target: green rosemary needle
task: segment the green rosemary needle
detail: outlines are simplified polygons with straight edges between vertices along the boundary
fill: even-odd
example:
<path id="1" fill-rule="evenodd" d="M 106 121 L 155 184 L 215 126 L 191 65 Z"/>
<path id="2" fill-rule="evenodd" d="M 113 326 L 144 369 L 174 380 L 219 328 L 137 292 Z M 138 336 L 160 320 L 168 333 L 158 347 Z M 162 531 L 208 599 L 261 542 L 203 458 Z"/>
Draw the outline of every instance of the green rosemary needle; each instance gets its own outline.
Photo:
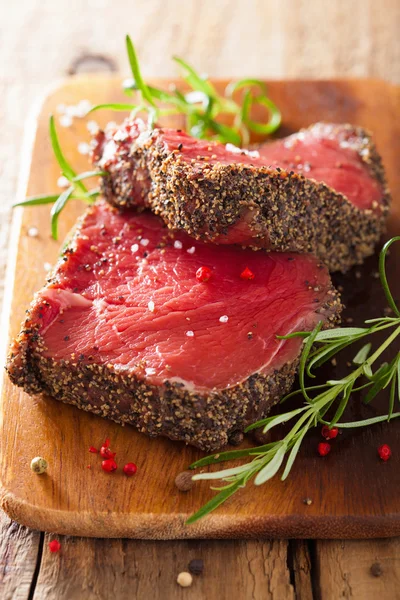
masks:
<path id="1" fill-rule="evenodd" d="M 136 51 L 130 37 L 126 35 L 126 48 L 133 79 L 124 82 L 123 88 L 126 95 L 131 96 L 135 93 L 139 94 L 141 101 L 137 104 L 101 104 L 93 107 L 90 112 L 105 108 L 114 110 L 131 111 L 134 115 L 140 112 L 147 112 L 151 126 L 163 115 L 183 115 L 186 120 L 186 129 L 193 137 L 217 140 L 223 143 L 231 143 L 238 146 L 249 144 L 251 132 L 263 135 L 268 135 L 276 131 L 281 123 L 281 112 L 268 96 L 266 84 L 260 80 L 247 78 L 228 84 L 223 94 L 219 93 L 208 78 L 198 74 L 194 68 L 181 58 L 173 57 L 182 72 L 182 80 L 189 92 L 184 93 L 175 88 L 170 91 L 163 90 L 146 84 L 142 75 Z M 265 117 L 257 122 L 251 116 L 255 105 L 262 106 Z M 221 117 L 230 115 L 234 123 L 230 126 L 221 123 Z M 240 90 L 243 99 L 240 104 L 235 98 Z"/>
<path id="2" fill-rule="evenodd" d="M 23 201 L 14 204 L 13 206 L 23 206 L 27 207 L 48 204 L 53 204 L 51 211 L 51 230 L 52 236 L 56 241 L 58 237 L 58 223 L 59 217 L 68 202 L 73 199 L 78 199 L 90 204 L 94 202 L 100 192 L 98 189 L 93 190 L 89 190 L 82 181 L 88 178 L 106 176 L 107 173 L 99 171 L 87 171 L 78 175 L 67 160 L 61 148 L 56 130 L 53 116 L 50 116 L 49 123 L 49 133 L 53 151 L 61 170 L 61 174 L 67 179 L 70 184 L 68 188 L 64 190 L 59 194 L 42 195 L 30 197 Z"/>

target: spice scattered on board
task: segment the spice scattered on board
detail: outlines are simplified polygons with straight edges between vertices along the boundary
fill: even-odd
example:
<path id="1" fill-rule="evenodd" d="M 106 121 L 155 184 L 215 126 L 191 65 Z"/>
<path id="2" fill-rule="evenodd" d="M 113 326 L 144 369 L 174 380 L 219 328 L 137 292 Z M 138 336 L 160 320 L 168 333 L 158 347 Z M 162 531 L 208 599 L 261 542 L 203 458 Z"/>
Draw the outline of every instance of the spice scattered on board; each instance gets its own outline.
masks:
<path id="1" fill-rule="evenodd" d="M 111 458 L 109 459 L 103 460 L 101 465 L 103 470 L 107 472 L 114 472 L 117 468 L 117 464 L 113 458 Z"/>
<path id="2" fill-rule="evenodd" d="M 182 587 L 189 587 L 192 585 L 193 579 L 192 575 L 188 572 L 180 572 L 177 578 L 177 583 Z"/>
<path id="3" fill-rule="evenodd" d="M 27 234 L 28 236 L 33 238 L 38 237 L 39 232 L 37 228 L 32 226 L 33 227 L 29 227 Z"/>
<path id="4" fill-rule="evenodd" d="M 193 474 L 193 472 L 189 471 L 184 471 L 180 473 L 179 473 L 175 479 L 175 484 L 178 489 L 185 492 L 190 490 L 195 484 L 196 483 L 192 480 Z"/>
<path id="5" fill-rule="evenodd" d="M 325 442 L 326 443 L 322 442 L 318 444 L 318 454 L 322 457 L 324 457 L 328 455 L 331 449 L 331 448 L 330 444 Z"/>
<path id="6" fill-rule="evenodd" d="M 381 460 L 386 462 L 390 458 L 392 453 L 390 448 L 389 445 L 385 444 L 382 444 L 378 449 L 378 454 Z"/>
<path id="7" fill-rule="evenodd" d="M 33 472 L 37 474 L 41 474 L 45 473 L 48 467 L 48 464 L 46 460 L 42 457 L 36 456 L 38 457 L 33 458 L 30 464 L 30 467 Z"/>
<path id="8" fill-rule="evenodd" d="M 137 471 L 137 466 L 133 463 L 128 463 L 123 467 L 123 471 L 125 475 L 129 477 L 134 475 Z"/>
<path id="9" fill-rule="evenodd" d="M 321 433 L 323 437 L 327 440 L 334 439 L 336 438 L 339 432 L 338 428 L 334 427 L 330 428 L 329 426 L 325 425 L 322 428 Z"/>
<path id="10" fill-rule="evenodd" d="M 189 563 L 188 568 L 189 572 L 194 575 L 201 575 L 204 569 L 204 563 L 202 559 L 192 559 Z"/>
<path id="11" fill-rule="evenodd" d="M 233 446 L 239 446 L 242 442 L 244 438 L 244 434 L 240 431 L 238 430 L 229 435 L 228 443 Z"/>
<path id="12" fill-rule="evenodd" d="M 59 541 L 57 540 L 51 540 L 48 545 L 49 547 L 50 552 L 54 553 L 59 552 L 60 548 L 61 550 L 61 545 Z"/>

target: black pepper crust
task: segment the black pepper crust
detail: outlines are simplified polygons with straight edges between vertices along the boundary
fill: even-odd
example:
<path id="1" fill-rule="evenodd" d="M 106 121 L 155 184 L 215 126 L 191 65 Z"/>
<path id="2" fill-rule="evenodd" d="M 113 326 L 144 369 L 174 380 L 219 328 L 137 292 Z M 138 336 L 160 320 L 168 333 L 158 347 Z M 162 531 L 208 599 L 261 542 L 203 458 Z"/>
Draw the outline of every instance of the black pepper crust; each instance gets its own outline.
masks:
<path id="1" fill-rule="evenodd" d="M 174 440 L 180 440 L 206 451 L 215 450 L 227 444 L 231 435 L 244 430 L 246 426 L 266 415 L 269 411 L 292 387 L 298 364 L 298 358 L 267 375 L 259 373 L 250 376 L 246 381 L 226 389 L 206 393 L 190 392 L 181 384 L 166 381 L 162 386 L 151 385 L 132 374 L 115 370 L 112 364 L 98 364 L 84 360 L 56 360 L 43 356 L 44 343 L 38 331 L 39 306 L 35 306 L 30 312 L 18 337 L 12 345 L 6 369 L 12 382 L 31 394 L 47 393 L 56 399 L 121 423 L 133 425 L 141 432 L 153 437 L 161 435 Z M 332 289 L 328 294 L 326 303 L 318 310 L 322 319 L 326 319 L 325 326 L 329 327 L 338 321 L 341 305 L 336 292 Z"/>
<path id="2" fill-rule="evenodd" d="M 123 424 L 133 425 L 141 432 L 153 437 L 166 436 L 174 440 L 180 440 L 206 451 L 215 450 L 227 444 L 231 432 L 242 430 L 249 424 L 264 416 L 269 410 L 292 387 L 298 361 L 288 364 L 271 376 L 254 375 L 242 384 L 219 392 L 211 392 L 205 395 L 188 392 L 182 385 L 167 382 L 159 387 L 138 380 L 132 376 L 115 372 L 111 365 L 89 364 L 54 360 L 42 357 L 37 348 L 33 351 L 30 347 L 24 355 L 19 351 L 16 359 L 11 359 L 7 368 L 11 380 L 31 394 L 46 393 L 58 400 Z"/>
<path id="3" fill-rule="evenodd" d="M 27 311 L 20 333 L 11 345 L 6 368 L 12 382 L 31 394 L 48 394 L 58 400 L 123 424 L 133 425 L 141 432 L 153 437 L 161 435 L 174 440 L 180 440 L 206 451 L 215 450 L 227 444 L 231 435 L 235 436 L 253 422 L 265 416 L 269 411 L 292 387 L 299 361 L 298 357 L 268 374 L 256 373 L 240 384 L 221 390 L 210 390 L 206 392 L 190 391 L 179 383 L 166 381 L 160 386 L 152 385 L 128 371 L 118 372 L 112 364 L 100 364 L 83 355 L 72 360 L 56 360 L 42 355 L 46 349 L 44 341 L 39 332 L 44 312 L 49 305 L 36 297 Z M 342 307 L 338 293 L 331 284 L 321 305 L 315 310 L 327 329 L 339 322 Z M 86 217 L 94 208 L 90 207 L 77 222 L 70 235 L 58 263 L 47 279 L 47 284 L 56 284 L 58 279 L 58 266 L 62 266 L 64 256 L 74 253 L 75 245 Z"/>
<path id="4" fill-rule="evenodd" d="M 362 128 L 349 125 L 337 125 L 338 131 L 352 138 L 352 145 L 371 174 L 380 183 L 382 190 L 382 200 L 370 209 L 360 210 L 344 196 L 324 184 L 284 169 L 254 166 L 235 163 L 228 165 L 195 160 L 190 163 L 184 160 L 179 150 L 167 151 L 157 128 L 144 143 L 118 146 L 118 161 L 101 168 L 109 173 L 102 179 L 102 190 L 107 200 L 115 206 L 127 207 L 139 204 L 137 199 L 163 218 L 170 229 L 182 229 L 195 238 L 216 243 L 221 241 L 220 236 L 227 236 L 234 225 L 246 223 L 251 240 L 246 244 L 254 249 L 263 248 L 275 251 L 311 252 L 323 260 L 330 270 L 344 272 L 370 255 L 384 230 L 386 217 L 389 209 L 390 196 L 381 159 L 369 133 Z M 100 132 L 94 156 L 95 162 L 101 161 L 101 149 L 106 136 Z"/>

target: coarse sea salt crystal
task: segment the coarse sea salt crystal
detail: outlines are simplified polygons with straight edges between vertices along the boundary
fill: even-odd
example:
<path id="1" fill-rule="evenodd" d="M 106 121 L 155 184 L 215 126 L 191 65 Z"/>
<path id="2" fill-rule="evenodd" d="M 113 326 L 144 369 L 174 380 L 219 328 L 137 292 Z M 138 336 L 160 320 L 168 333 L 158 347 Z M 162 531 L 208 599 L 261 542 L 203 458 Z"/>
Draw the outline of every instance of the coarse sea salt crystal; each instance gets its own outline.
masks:
<path id="1" fill-rule="evenodd" d="M 57 186 L 61 188 L 65 188 L 68 187 L 69 183 L 68 179 L 64 176 L 60 176 L 57 180 Z"/>
<path id="2" fill-rule="evenodd" d="M 98 123 L 96 121 L 92 120 L 91 120 L 87 122 L 86 127 L 90 134 L 95 135 L 97 134 L 100 128 Z"/>
<path id="3" fill-rule="evenodd" d="M 145 374 L 148 375 L 155 375 L 156 373 L 156 369 L 151 367 L 147 367 L 145 370 Z"/>
<path id="4" fill-rule="evenodd" d="M 77 116 L 81 117 L 85 117 L 89 111 L 92 107 L 92 105 L 90 101 L 86 99 L 84 99 L 79 102 L 76 108 L 77 108 Z"/>
<path id="5" fill-rule="evenodd" d="M 89 154 L 90 150 L 90 146 L 88 143 L 84 142 L 80 142 L 78 145 L 78 152 L 83 155 L 85 155 Z"/>
<path id="6" fill-rule="evenodd" d="M 72 118 L 72 119 L 78 116 L 78 111 L 76 106 L 74 105 L 67 105 L 65 109 L 65 115 L 66 115 Z"/>
<path id="7" fill-rule="evenodd" d="M 132 253 L 136 253 L 139 249 L 139 245 L 136 243 L 131 246 L 131 251 Z"/>
<path id="8" fill-rule="evenodd" d="M 227 143 L 226 146 L 226 150 L 232 153 L 236 154 L 240 154 L 242 153 L 242 149 L 230 143 Z"/>
<path id="9" fill-rule="evenodd" d="M 106 124 L 105 129 L 106 131 L 111 130 L 117 128 L 117 123 L 115 121 L 111 121 Z"/>
<path id="10" fill-rule="evenodd" d="M 50 271 L 50 270 L 52 267 L 51 263 L 47 262 L 46 261 L 43 265 L 44 269 L 46 272 Z"/>
<path id="11" fill-rule="evenodd" d="M 27 232 L 27 235 L 30 237 L 37 237 L 39 232 L 37 228 L 35 227 L 30 227 Z"/>
<path id="12" fill-rule="evenodd" d="M 59 103 L 61 104 L 58 104 L 56 109 L 58 113 L 63 114 L 64 114 L 66 109 L 66 105 L 63 103 Z"/>
<path id="13" fill-rule="evenodd" d="M 128 133 L 121 130 L 116 130 L 118 131 L 114 134 L 113 138 L 116 142 L 121 141 L 125 141 L 128 137 Z"/>
<path id="14" fill-rule="evenodd" d="M 221 323 L 225 323 L 228 322 L 229 318 L 227 315 L 224 315 L 220 317 L 219 320 Z"/>
<path id="15" fill-rule="evenodd" d="M 154 301 L 150 300 L 148 303 L 148 309 L 150 312 L 154 312 L 155 308 L 155 306 Z"/>
<path id="16" fill-rule="evenodd" d="M 174 248 L 178 249 L 182 249 L 183 245 L 181 241 L 177 240 L 174 243 Z"/>
<path id="17" fill-rule="evenodd" d="M 192 330 L 188 330 L 187 332 L 186 330 L 186 336 L 189 337 L 194 337 L 194 332 Z"/>
<path id="18" fill-rule="evenodd" d="M 149 244 L 149 240 L 147 239 L 142 239 L 141 238 L 140 243 L 143 246 L 147 246 Z"/>
<path id="19" fill-rule="evenodd" d="M 67 128 L 71 126 L 73 121 L 72 117 L 68 115 L 62 115 L 59 121 L 61 126 Z"/>
<path id="20" fill-rule="evenodd" d="M 132 88 L 135 84 L 135 80 L 132 78 L 125 78 L 127 79 L 123 80 L 122 85 L 123 89 L 128 89 Z"/>
<path id="21" fill-rule="evenodd" d="M 192 254 L 194 254 L 196 249 L 193 245 L 191 248 L 187 249 L 187 253 Z"/>

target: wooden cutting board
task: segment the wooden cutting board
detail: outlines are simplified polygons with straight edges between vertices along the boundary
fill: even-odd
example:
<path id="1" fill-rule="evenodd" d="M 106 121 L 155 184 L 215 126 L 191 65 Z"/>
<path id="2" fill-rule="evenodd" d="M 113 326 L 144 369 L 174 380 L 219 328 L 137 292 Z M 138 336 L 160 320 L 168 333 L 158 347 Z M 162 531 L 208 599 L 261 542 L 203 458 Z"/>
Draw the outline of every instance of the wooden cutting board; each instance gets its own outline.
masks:
<path id="1" fill-rule="evenodd" d="M 0 431 L 1 507 L 14 519 L 32 528 L 67 534 L 102 537 L 132 537 L 148 539 L 250 537 L 378 537 L 400 535 L 400 421 L 345 433 L 336 440 L 332 452 L 323 460 L 316 455 L 316 445 L 321 439 L 318 430 L 309 436 L 288 479 L 283 483 L 278 479 L 257 488 L 251 483 L 211 515 L 194 525 L 186 527 L 185 519 L 213 496 L 208 482 L 200 482 L 188 493 L 179 492 L 174 485 L 174 476 L 203 455 L 200 451 L 168 440 L 151 440 L 129 427 L 123 427 L 45 397 L 31 397 L 12 385 L 4 375 L 1 394 Z M 314 82 L 302 81 L 270 83 L 270 94 L 283 111 L 283 125 L 278 135 L 285 135 L 319 120 L 356 123 L 372 129 L 385 164 L 394 200 L 388 234 L 400 234 L 400 89 L 376 80 Z M 49 237 L 49 206 L 15 211 L 2 337 L 5 344 L 16 334 L 33 294 L 45 281 L 45 265 L 56 260 L 60 245 Z M 62 103 L 73 105 L 86 98 L 92 103 L 124 101 L 119 79 L 85 77 L 64 82 L 48 96 L 28 131 L 28 142 L 23 156 L 24 172 L 21 182 L 21 196 L 55 192 L 59 171 L 52 154 L 48 138 L 48 116 Z M 336 277 L 335 282 L 344 288 L 345 317 L 361 324 L 363 318 L 380 316 L 386 303 L 376 278 L 377 256 L 346 276 Z M 90 140 L 85 119 L 75 119 L 72 128 L 58 128 L 64 152 L 78 171 L 87 170 L 87 157 L 78 153 L 78 142 Z M 138 464 L 138 475 L 128 479 L 120 471 L 110 475 L 101 470 L 99 456 L 87 453 L 90 445 L 99 447 L 106 437 L 110 438 L 120 466 L 131 460 Z M 364 418 L 386 410 L 387 398 L 383 393 L 373 407 L 361 407 L 359 399 L 354 396 L 349 418 Z M 400 295 L 399 269 L 400 251 L 397 246 L 390 254 L 388 273 L 398 299 Z M 84 207 L 78 201 L 69 206 L 60 223 L 61 240 Z M 38 455 L 45 456 L 49 463 L 48 474 L 41 476 L 34 475 L 29 468 L 31 459 Z M 394 456 L 384 464 L 377 457 L 377 446 L 385 442 L 391 445 Z M 122 118 L 121 114 L 102 112 L 93 117 L 101 124 Z M 341 370 L 330 365 L 321 377 L 337 378 Z M 39 228 L 38 238 L 26 234 L 31 227 Z M 304 498 L 312 498 L 311 506 L 304 503 Z"/>

